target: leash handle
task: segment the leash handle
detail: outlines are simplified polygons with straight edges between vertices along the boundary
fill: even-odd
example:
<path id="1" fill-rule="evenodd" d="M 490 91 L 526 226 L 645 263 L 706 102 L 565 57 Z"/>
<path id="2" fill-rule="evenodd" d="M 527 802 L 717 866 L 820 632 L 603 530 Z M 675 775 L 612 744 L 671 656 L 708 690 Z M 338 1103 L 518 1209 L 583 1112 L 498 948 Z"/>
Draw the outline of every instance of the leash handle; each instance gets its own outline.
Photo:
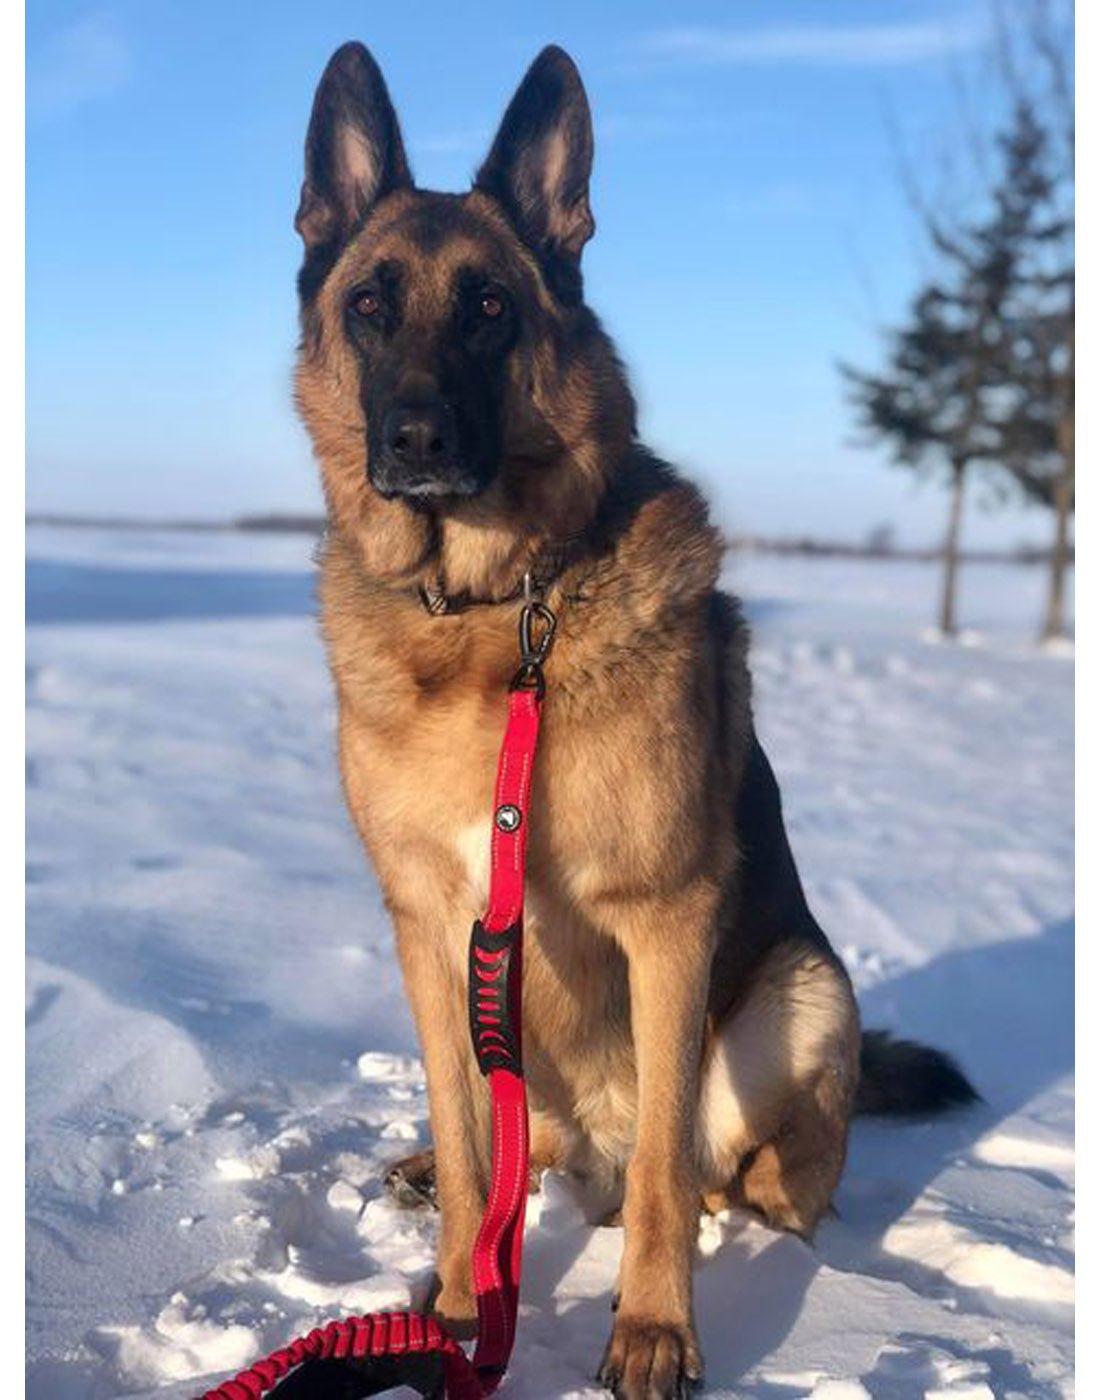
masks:
<path id="1" fill-rule="evenodd" d="M 527 614 L 528 607 L 550 611 L 528 600 L 521 623 L 522 663 L 509 694 L 508 717 L 499 757 L 494 802 L 488 908 L 471 932 L 469 1001 L 472 1044 L 483 1073 L 488 1077 L 492 1104 L 492 1172 L 489 1196 L 470 1264 L 478 1306 L 478 1338 L 472 1360 L 433 1318 L 410 1312 L 382 1312 L 331 1322 L 300 1338 L 201 1396 L 201 1400 L 256 1400 L 276 1389 L 282 1400 L 350 1400 L 408 1383 L 430 1396 L 443 1384 L 446 1400 L 481 1400 L 495 1391 L 504 1375 L 515 1339 L 529 1166 L 529 1131 L 521 1040 L 522 926 L 531 787 L 545 685 L 542 670 L 553 634 L 553 615 Z M 545 635 L 532 644 L 531 620 L 543 622 Z"/>
<path id="2" fill-rule="evenodd" d="M 356 1396 L 367 1396 L 400 1384 L 412 1384 L 425 1396 L 438 1393 L 439 1382 L 444 1383 L 446 1400 L 480 1400 L 485 1392 L 479 1376 L 460 1345 L 432 1318 L 413 1312 L 380 1312 L 331 1322 L 299 1338 L 201 1396 L 201 1400 L 254 1400 L 275 1390 L 290 1400 L 348 1400 L 354 1384 Z"/>

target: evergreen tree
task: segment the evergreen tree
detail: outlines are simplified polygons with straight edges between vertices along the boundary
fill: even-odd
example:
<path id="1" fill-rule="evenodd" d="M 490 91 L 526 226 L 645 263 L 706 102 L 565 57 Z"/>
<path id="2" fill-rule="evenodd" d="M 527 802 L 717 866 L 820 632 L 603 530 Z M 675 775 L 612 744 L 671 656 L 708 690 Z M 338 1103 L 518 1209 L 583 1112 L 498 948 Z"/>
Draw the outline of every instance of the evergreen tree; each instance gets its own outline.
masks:
<path id="1" fill-rule="evenodd" d="M 890 334 L 887 366 L 880 375 L 842 366 L 861 425 L 871 437 L 889 443 L 895 463 L 926 472 L 945 474 L 950 490 L 950 505 L 943 546 L 943 571 L 938 622 L 941 632 L 948 637 L 957 632 L 957 582 L 965 491 L 972 468 L 992 462 L 998 442 L 990 427 L 989 400 L 1002 384 L 1001 314 L 1012 269 L 1000 238 L 988 227 L 966 233 L 965 240 L 949 240 L 937 230 L 936 237 L 944 252 L 945 276 L 921 290 L 912 303 L 908 323 Z"/>

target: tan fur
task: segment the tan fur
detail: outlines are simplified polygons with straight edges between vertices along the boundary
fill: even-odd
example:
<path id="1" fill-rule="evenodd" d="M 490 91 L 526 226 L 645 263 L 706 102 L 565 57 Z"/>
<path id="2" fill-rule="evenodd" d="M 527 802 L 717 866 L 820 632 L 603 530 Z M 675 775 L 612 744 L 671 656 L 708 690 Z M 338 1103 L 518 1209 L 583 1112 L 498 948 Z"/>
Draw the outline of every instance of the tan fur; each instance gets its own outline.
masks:
<path id="1" fill-rule="evenodd" d="M 706 1188 L 716 1190 L 733 1180 L 743 1159 L 761 1144 L 788 1130 L 793 1095 L 801 1107 L 813 1090 L 824 1065 L 840 1075 L 849 1100 L 858 1076 L 858 1018 L 850 985 L 835 965 L 795 942 L 775 949 L 757 972 L 744 998 L 710 1042 L 703 1070 L 697 1137 Z"/>
<path id="2" fill-rule="evenodd" d="M 854 1077 L 855 1010 L 842 975 L 799 941 L 743 965 L 729 990 L 711 969 L 720 935 L 730 937 L 740 860 L 734 814 L 751 733 L 743 628 L 720 625 L 713 595 L 723 547 L 697 491 L 667 474 L 638 496 L 619 528 L 581 552 L 552 585 L 547 600 L 559 618 L 534 787 L 525 963 L 524 1046 L 539 1164 L 574 1171 L 589 1187 L 593 1219 L 622 1208 L 625 1232 L 620 1302 L 606 1363 L 628 1397 L 648 1395 L 646 1379 L 698 1372 L 691 1302 L 691 1265 L 701 1191 L 715 1204 L 733 1190 L 776 1222 L 808 1232 L 827 1205 L 842 1159 Z M 595 529 L 598 501 L 632 454 L 633 411 L 601 338 L 579 348 L 531 259 L 488 200 L 474 194 L 463 204 L 470 226 L 440 250 L 425 254 L 401 231 L 416 194 L 385 198 L 330 273 L 307 320 L 297 378 L 297 397 L 323 470 L 331 526 L 321 559 L 322 622 L 339 703 L 340 768 L 348 806 L 384 892 L 426 1062 L 442 1221 L 435 1306 L 448 1323 L 468 1326 L 475 1314 L 468 1262 L 488 1183 L 487 1095 L 468 1044 L 464 971 L 469 925 L 483 908 L 493 782 L 508 681 L 516 666 L 516 604 L 494 603 L 430 617 L 414 589 L 442 578 L 448 588 L 505 599 L 545 542 Z M 537 329 L 516 352 L 504 469 L 487 495 L 433 518 L 376 496 L 365 477 L 363 408 L 339 309 L 367 260 L 398 254 L 412 270 L 424 338 L 436 334 L 453 269 L 475 257 L 527 282 Z M 652 485 L 656 469 L 641 457 L 628 469 Z"/>

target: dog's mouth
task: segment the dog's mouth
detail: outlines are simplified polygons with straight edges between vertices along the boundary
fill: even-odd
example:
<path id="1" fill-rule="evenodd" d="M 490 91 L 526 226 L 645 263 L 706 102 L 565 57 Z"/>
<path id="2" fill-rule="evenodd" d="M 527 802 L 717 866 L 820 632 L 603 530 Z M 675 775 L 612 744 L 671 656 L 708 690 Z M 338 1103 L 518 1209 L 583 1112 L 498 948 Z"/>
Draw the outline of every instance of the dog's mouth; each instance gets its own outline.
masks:
<path id="1" fill-rule="evenodd" d="M 443 476 L 394 477 L 381 470 L 377 472 L 368 471 L 368 478 L 379 495 L 388 500 L 401 500 L 417 509 L 436 509 L 468 500 L 482 494 L 489 485 L 488 479 L 480 479 L 476 473 L 465 470 Z"/>
<path id="2" fill-rule="evenodd" d="M 481 444 L 461 442 L 457 429 L 445 438 L 435 437 L 411 444 L 398 435 L 392 440 L 368 441 L 365 468 L 369 483 L 385 500 L 402 500 L 414 508 L 440 510 L 481 495 L 489 488 L 497 473 L 497 461 Z"/>

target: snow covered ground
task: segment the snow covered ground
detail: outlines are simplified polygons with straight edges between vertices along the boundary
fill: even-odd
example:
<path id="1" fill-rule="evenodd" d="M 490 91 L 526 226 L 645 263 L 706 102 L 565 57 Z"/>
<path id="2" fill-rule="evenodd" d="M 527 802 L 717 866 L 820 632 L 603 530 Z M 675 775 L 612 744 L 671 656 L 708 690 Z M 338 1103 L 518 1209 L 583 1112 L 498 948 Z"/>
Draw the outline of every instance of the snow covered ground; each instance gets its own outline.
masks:
<path id="1" fill-rule="evenodd" d="M 333 759 L 333 707 L 314 624 L 308 542 L 301 538 L 33 529 L 28 537 L 29 1393 L 33 1400 L 90 1400 L 131 1394 L 181 1400 L 327 1316 L 403 1303 L 431 1263 L 433 1218 L 396 1210 L 380 1193 L 381 1166 L 426 1138 L 424 1083 L 378 894 L 343 813 Z M 1038 571 L 974 565 L 963 576 L 970 645 L 944 646 L 923 635 L 936 579 L 926 566 L 759 559 L 736 559 L 729 570 L 754 619 L 758 723 L 783 785 L 791 835 L 811 901 L 856 978 L 867 1024 L 897 1028 L 951 1049 L 974 1077 L 986 1105 L 934 1125 L 858 1125 L 836 1211 L 812 1248 L 735 1215 L 702 1227 L 696 1296 L 710 1395 L 755 1400 L 993 1400 L 1073 1394 L 1072 658 L 1033 649 L 1043 581 Z M 504 1393 L 531 1399 L 599 1394 L 590 1378 L 605 1340 L 620 1233 L 585 1228 L 565 1181 L 549 1180 L 531 1207 L 518 1355 Z"/>

